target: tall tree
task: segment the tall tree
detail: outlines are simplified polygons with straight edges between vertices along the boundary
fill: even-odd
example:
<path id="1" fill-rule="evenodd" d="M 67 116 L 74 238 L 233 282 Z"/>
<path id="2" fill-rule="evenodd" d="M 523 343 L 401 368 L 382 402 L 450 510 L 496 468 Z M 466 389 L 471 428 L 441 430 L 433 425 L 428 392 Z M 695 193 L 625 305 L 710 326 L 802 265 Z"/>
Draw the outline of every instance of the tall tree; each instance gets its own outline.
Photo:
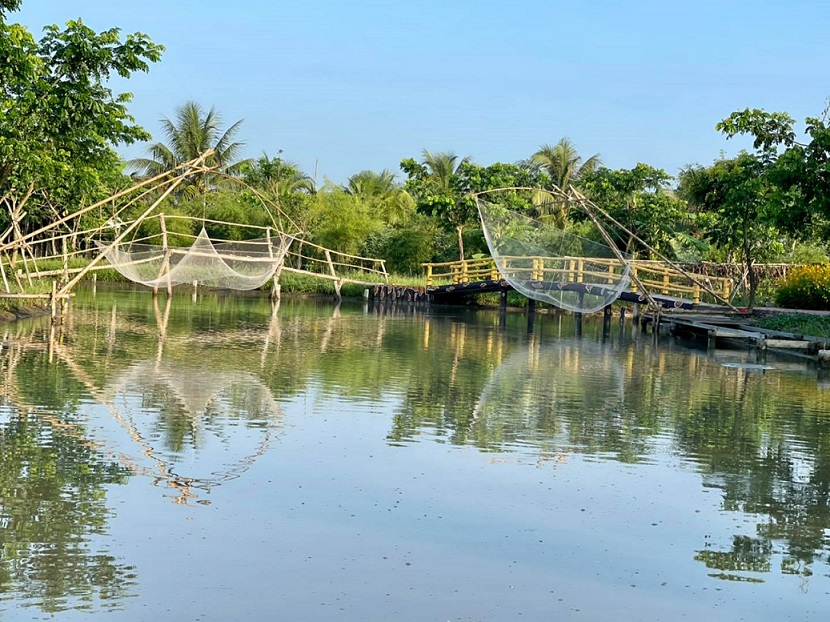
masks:
<path id="1" fill-rule="evenodd" d="M 129 162 L 130 166 L 148 175 L 156 175 L 189 161 L 212 149 L 212 155 L 206 159 L 206 164 L 217 166 L 222 173 L 233 174 L 242 171 L 248 160 L 237 160 L 245 143 L 234 140 L 243 120 L 239 120 L 223 131 L 220 127 L 221 119 L 219 114 L 213 106 L 206 114 L 201 105 L 190 100 L 176 109 L 175 120 L 163 117 L 161 124 L 167 143 L 157 142 L 149 147 L 149 158 L 135 159 Z M 185 185 L 185 194 L 202 194 L 210 190 L 212 183 L 217 177 L 207 174 L 200 174 L 192 177 Z"/>
<path id="2" fill-rule="evenodd" d="M 38 226 L 44 218 L 52 218 L 54 210 L 75 209 L 79 204 L 102 195 L 104 184 L 119 173 L 119 159 L 112 146 L 149 139 L 149 134 L 135 123 L 126 108 L 132 96 L 128 93 L 115 94 L 106 84 L 113 73 L 125 78 L 137 71 L 148 71 L 150 63 L 160 60 L 163 48 L 139 32 L 122 37 L 117 27 L 96 33 L 80 20 L 69 21 L 63 30 L 54 25 L 45 27 L 42 39 L 36 41 L 24 26 L 7 22 L 5 14 L 20 7 L 20 0 L 3 0 L 0 4 L 0 157 L 0 204 L 4 207 L 1 225 L 3 230 L 11 219 L 23 228 Z"/>
<path id="3" fill-rule="evenodd" d="M 452 152 L 432 153 L 424 148 L 422 153 L 423 159 L 420 163 L 410 158 L 402 161 L 400 167 L 408 176 L 405 188 L 415 200 L 419 211 L 438 218 L 445 226 L 452 228 L 457 232 L 460 258 L 464 260 L 463 229 L 472 219 L 475 213 L 475 202 L 463 193 L 458 175 L 461 166 L 470 162 L 470 157 L 461 158 Z"/>
<path id="4" fill-rule="evenodd" d="M 545 172 L 550 178 L 551 182 L 561 189 L 566 190 L 572 184 L 577 185 L 585 175 L 598 169 L 602 164 L 600 154 L 595 154 L 583 161 L 572 141 L 564 136 L 556 145 L 544 144 L 530 157 L 526 164 L 530 168 Z"/>
<path id="5" fill-rule="evenodd" d="M 755 262 L 783 249 L 779 240 L 780 236 L 774 224 L 773 205 L 768 199 L 770 186 L 766 173 L 766 165 L 759 157 L 743 152 L 734 158 L 717 160 L 710 168 L 690 167 L 681 173 L 680 193 L 693 207 L 703 211 L 710 219 L 707 236 L 713 243 L 738 255 L 743 263 L 749 280 L 748 305 L 751 309 L 754 305 L 758 282 L 754 266 Z"/>
<path id="6" fill-rule="evenodd" d="M 582 176 L 582 186 L 587 196 L 627 229 L 649 245 L 664 254 L 672 254 L 671 241 L 677 231 L 678 226 L 686 215 L 683 203 L 676 197 L 669 187 L 673 177 L 664 171 L 639 162 L 634 168 L 613 170 L 602 167 L 595 171 Z M 609 225 L 609 232 L 621 249 L 628 251 L 649 251 L 641 246 L 628 234 L 616 227 Z"/>

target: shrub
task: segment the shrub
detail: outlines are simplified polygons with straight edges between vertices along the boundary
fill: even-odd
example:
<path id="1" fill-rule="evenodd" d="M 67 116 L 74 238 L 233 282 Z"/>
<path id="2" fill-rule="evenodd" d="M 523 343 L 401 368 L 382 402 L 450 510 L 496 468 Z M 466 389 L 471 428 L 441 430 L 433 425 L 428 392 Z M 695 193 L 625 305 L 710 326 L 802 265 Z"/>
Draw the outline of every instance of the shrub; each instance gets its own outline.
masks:
<path id="1" fill-rule="evenodd" d="M 787 308 L 804 309 L 830 310 L 830 265 L 825 264 L 801 267 L 793 270 L 784 278 L 779 281 L 776 297 L 776 301 L 779 306 Z"/>

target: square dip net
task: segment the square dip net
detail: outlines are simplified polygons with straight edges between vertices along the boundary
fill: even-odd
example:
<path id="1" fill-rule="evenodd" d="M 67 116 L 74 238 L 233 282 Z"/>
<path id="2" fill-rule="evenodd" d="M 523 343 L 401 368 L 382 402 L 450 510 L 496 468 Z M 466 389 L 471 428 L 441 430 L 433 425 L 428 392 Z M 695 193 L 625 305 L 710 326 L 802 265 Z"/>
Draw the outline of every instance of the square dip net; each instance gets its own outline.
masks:
<path id="1" fill-rule="evenodd" d="M 578 236 L 557 226 L 551 222 L 540 221 L 496 203 L 487 201 L 479 197 L 477 203 L 484 233 L 491 254 L 502 277 L 517 291 L 529 298 L 548 303 L 569 311 L 587 313 L 598 311 L 612 303 L 630 284 L 630 257 L 624 254 L 622 262 L 616 252 L 604 244 Z"/>
<path id="2" fill-rule="evenodd" d="M 131 281 L 155 288 L 188 284 L 235 290 L 251 290 L 259 288 L 270 280 L 282 264 L 292 239 L 288 236 L 229 242 L 213 242 L 203 227 L 191 246 L 186 248 L 137 243 L 118 244 L 107 248 L 99 243 L 104 250 L 104 256 L 115 269 Z"/>

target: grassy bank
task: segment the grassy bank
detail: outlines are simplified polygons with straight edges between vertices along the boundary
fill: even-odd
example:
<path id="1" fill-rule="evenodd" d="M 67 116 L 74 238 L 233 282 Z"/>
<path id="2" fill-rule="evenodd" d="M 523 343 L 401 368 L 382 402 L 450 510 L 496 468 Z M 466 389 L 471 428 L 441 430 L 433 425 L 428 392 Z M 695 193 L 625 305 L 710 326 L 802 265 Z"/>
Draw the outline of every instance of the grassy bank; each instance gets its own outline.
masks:
<path id="1" fill-rule="evenodd" d="M 818 315 L 798 313 L 789 313 L 787 314 L 773 315 L 760 318 L 757 322 L 758 327 L 810 336 L 830 338 L 830 315 Z"/>

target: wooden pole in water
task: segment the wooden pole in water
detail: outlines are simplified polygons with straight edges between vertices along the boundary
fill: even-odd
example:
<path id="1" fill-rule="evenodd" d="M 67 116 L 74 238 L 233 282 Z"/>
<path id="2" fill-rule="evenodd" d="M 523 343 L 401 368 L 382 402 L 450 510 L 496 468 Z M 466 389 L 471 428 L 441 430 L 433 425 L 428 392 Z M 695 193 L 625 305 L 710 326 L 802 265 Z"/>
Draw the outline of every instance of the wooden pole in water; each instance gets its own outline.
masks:
<path id="1" fill-rule="evenodd" d="M 167 293 L 168 297 L 172 297 L 172 284 L 170 278 L 169 271 L 170 253 L 168 245 L 168 239 L 165 216 L 162 212 L 160 215 L 160 225 L 162 236 L 162 245 L 164 253 L 164 257 L 161 269 L 162 272 L 167 271 Z"/>
<path id="2" fill-rule="evenodd" d="M 62 237 L 62 258 L 63 260 L 62 267 L 61 284 L 65 283 L 68 279 L 68 258 L 67 241 L 66 237 Z"/>
<path id="3" fill-rule="evenodd" d="M 56 323 L 57 315 L 57 282 L 53 280 L 51 283 L 50 304 L 50 312 L 51 320 L 52 324 Z"/>

